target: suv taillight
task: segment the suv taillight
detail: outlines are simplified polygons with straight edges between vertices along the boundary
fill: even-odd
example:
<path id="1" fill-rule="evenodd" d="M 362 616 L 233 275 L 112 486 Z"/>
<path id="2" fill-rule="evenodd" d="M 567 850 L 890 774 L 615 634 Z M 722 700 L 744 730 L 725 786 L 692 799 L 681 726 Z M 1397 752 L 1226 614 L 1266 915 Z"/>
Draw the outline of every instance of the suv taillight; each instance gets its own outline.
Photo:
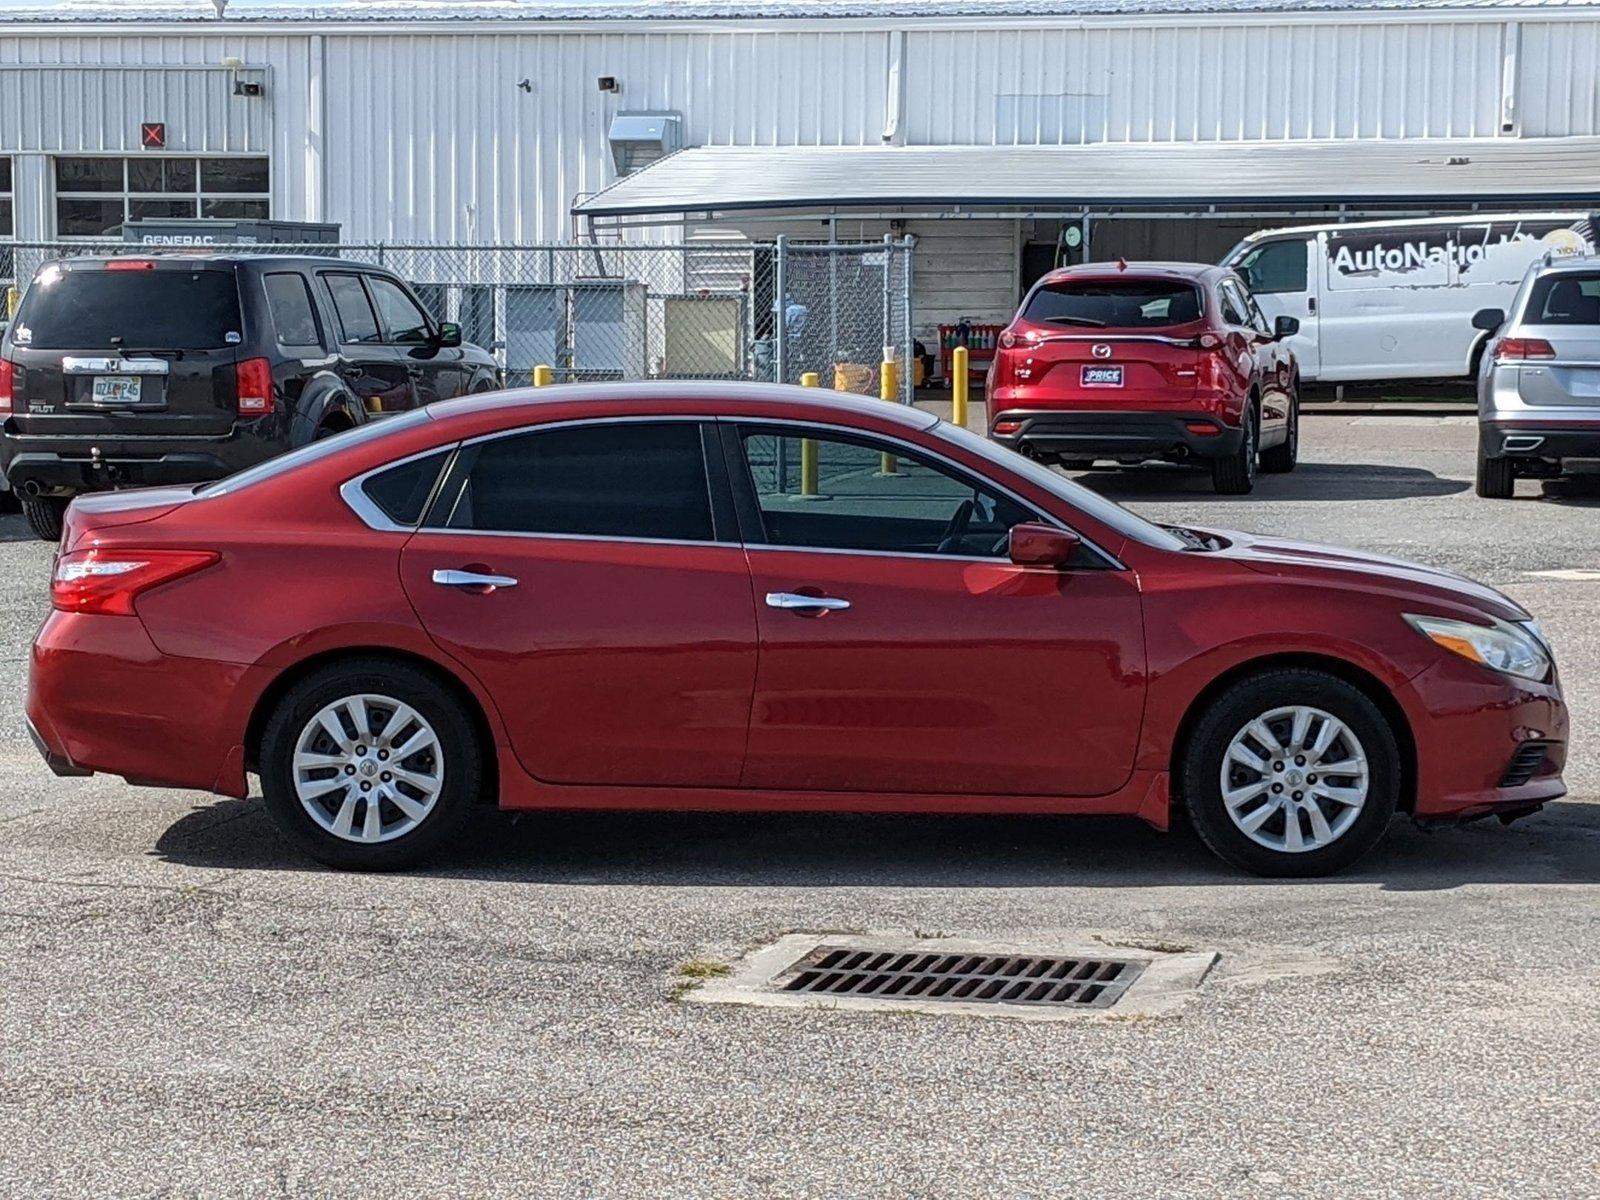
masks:
<path id="1" fill-rule="evenodd" d="M 214 551 L 162 550 L 123 550 L 100 548 L 63 554 L 58 558 L 51 584 L 52 607 L 65 612 L 133 615 L 135 597 L 151 588 L 199 571 L 219 561 L 220 555 Z"/>
<path id="2" fill-rule="evenodd" d="M 267 358 L 251 358 L 238 361 L 235 368 L 236 379 L 237 411 L 239 415 L 252 417 L 270 414 L 274 409 L 271 363 Z"/>
<path id="3" fill-rule="evenodd" d="M 15 366 L 11 361 L 0 359 L 0 413 L 12 413 L 14 402 L 15 376 Z"/>
<path id="4" fill-rule="evenodd" d="M 1552 345 L 1545 339 L 1533 338 L 1508 337 L 1501 340 L 1495 348 L 1494 355 L 1496 360 L 1552 359 L 1556 357 L 1556 353 Z"/>

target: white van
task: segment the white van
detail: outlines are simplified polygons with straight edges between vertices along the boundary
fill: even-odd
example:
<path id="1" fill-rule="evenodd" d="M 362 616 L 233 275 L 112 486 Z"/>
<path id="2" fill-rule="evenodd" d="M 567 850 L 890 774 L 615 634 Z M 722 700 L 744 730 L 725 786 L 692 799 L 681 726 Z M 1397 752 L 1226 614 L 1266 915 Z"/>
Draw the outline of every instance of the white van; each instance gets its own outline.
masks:
<path id="1" fill-rule="evenodd" d="M 1549 254 L 1556 259 L 1595 252 L 1595 221 L 1588 213 L 1546 212 L 1334 224 L 1258 231 L 1246 238 L 1222 260 L 1244 276 L 1269 322 L 1284 314 L 1300 320 L 1299 333 L 1288 340 L 1298 359 L 1302 381 L 1327 383 L 1466 378 L 1476 375 L 1476 357 L 1489 335 L 1472 327 L 1473 314 L 1484 308 L 1507 308 L 1529 266 Z"/>

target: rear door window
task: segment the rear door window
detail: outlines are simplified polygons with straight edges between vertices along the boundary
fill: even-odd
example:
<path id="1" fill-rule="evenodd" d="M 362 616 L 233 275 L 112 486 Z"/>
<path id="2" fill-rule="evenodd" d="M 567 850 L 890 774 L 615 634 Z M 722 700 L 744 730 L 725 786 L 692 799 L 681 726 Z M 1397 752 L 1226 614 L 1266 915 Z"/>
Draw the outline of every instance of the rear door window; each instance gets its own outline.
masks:
<path id="1" fill-rule="evenodd" d="M 429 319 L 411 297 L 395 281 L 379 276 L 368 276 L 368 284 L 389 343 L 418 344 L 429 342 L 431 335 Z"/>
<path id="2" fill-rule="evenodd" d="M 240 307 L 235 273 L 231 268 L 184 270 L 145 267 L 75 270 L 46 267 L 32 282 L 17 314 L 13 338 L 19 347 L 54 350 L 91 349 L 203 351 L 230 348 L 241 342 Z"/>
<path id="3" fill-rule="evenodd" d="M 460 493 L 439 502 L 450 511 L 429 522 L 450 528 L 495 532 L 682 541 L 714 541 L 709 482 L 699 422 L 680 421 L 578 425 L 508 436 L 467 448 Z"/>
<path id="4" fill-rule="evenodd" d="M 304 276 L 294 272 L 268 273 L 264 279 L 269 309 L 275 328 L 275 337 L 280 344 L 288 346 L 321 346 L 321 337 L 308 284 Z"/>
<path id="5" fill-rule="evenodd" d="M 1222 315 L 1227 323 L 1239 327 L 1251 327 L 1251 322 L 1247 305 L 1238 288 L 1229 280 L 1225 280 L 1219 287 L 1219 296 Z"/>
<path id="6" fill-rule="evenodd" d="M 1125 280 L 1070 280 L 1039 287 L 1028 299 L 1021 315 L 1024 320 L 1035 324 L 1124 329 L 1155 328 L 1191 323 L 1200 317 L 1202 310 L 1200 294 L 1194 285 L 1183 281 L 1129 279 Z"/>
<path id="7" fill-rule="evenodd" d="M 359 274 L 325 273 L 323 278 L 329 290 L 342 331 L 342 340 L 347 343 L 379 343 L 382 339 L 379 325 Z"/>

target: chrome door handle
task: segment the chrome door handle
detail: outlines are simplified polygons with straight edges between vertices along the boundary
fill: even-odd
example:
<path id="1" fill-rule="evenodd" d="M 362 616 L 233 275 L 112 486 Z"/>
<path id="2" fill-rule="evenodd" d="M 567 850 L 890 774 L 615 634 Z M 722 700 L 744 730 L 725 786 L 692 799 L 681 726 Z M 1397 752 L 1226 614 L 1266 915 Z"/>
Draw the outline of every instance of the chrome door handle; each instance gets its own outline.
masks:
<path id="1" fill-rule="evenodd" d="M 766 594 L 765 601 L 767 606 L 779 609 L 800 610 L 819 610 L 834 611 L 850 609 L 850 601 L 841 598 L 823 597 L 792 593 L 772 592 Z"/>
<path id="2" fill-rule="evenodd" d="M 451 587 L 507 588 L 516 586 L 518 581 L 515 577 L 488 574 L 456 569 L 435 569 L 432 574 L 432 580 L 435 584 Z"/>

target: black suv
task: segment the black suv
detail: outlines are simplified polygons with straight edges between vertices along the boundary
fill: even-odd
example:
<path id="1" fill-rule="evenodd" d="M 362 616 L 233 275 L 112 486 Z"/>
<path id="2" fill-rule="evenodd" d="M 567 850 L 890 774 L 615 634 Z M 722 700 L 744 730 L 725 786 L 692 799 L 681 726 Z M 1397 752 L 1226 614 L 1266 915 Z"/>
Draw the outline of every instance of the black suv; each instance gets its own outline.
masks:
<path id="1" fill-rule="evenodd" d="M 218 478 L 299 445 L 386 414 L 498 386 L 497 365 L 489 352 L 461 341 L 459 325 L 435 322 L 399 277 L 379 268 L 329 257 L 222 254 L 73 258 L 47 264 L 37 273 L 0 345 L 0 464 L 35 533 L 51 541 L 59 537 L 66 504 L 75 493 L 130 486 L 198 482 Z"/>

